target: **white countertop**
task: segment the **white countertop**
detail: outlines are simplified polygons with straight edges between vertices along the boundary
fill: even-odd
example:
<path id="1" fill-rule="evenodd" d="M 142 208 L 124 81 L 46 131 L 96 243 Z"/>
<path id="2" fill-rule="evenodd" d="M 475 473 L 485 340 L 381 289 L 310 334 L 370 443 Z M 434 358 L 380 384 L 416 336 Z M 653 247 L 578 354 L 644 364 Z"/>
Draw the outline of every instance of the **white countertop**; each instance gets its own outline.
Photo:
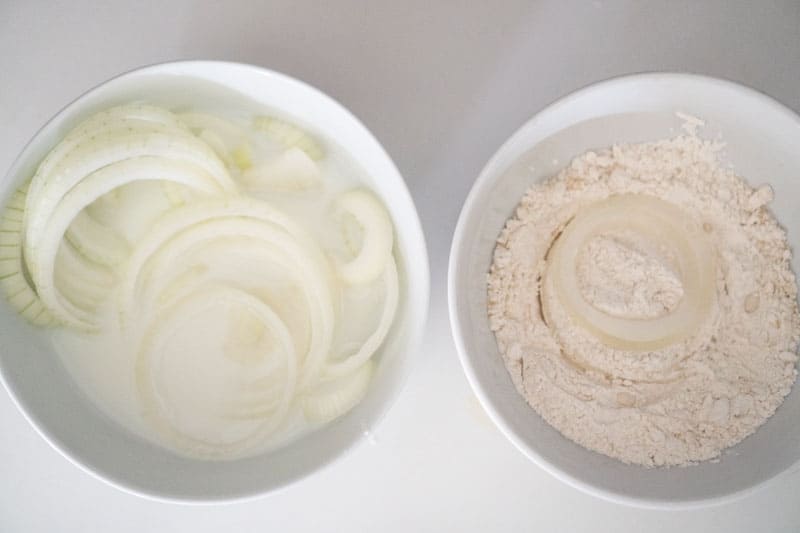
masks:
<path id="1" fill-rule="evenodd" d="M 495 429 L 474 398 L 462 373 L 450 336 L 446 308 L 446 265 L 452 232 L 463 200 L 485 161 L 522 122 L 554 99 L 591 82 L 625 73 L 659 70 L 689 71 L 727 78 L 750 85 L 800 111 L 800 2 L 692 1 L 364 2 L 153 1 L 121 2 L 0 0 L 0 173 L 4 173 L 25 143 L 52 114 L 86 89 L 118 73 L 145 64 L 180 58 L 226 59 L 262 65 L 303 79 L 338 99 L 364 121 L 392 155 L 411 188 L 426 231 L 432 268 L 432 293 L 429 327 L 418 364 L 403 394 L 370 441 L 315 476 L 274 495 L 243 504 L 187 506 L 154 502 L 121 492 L 84 473 L 51 448 L 26 422 L 4 391 L 0 397 L 0 532 L 57 531 L 383 531 L 742 531 L 800 531 L 800 473 L 785 477 L 757 494 L 729 505 L 684 512 L 649 511 L 623 507 L 588 496 L 554 479 L 524 457 Z"/>

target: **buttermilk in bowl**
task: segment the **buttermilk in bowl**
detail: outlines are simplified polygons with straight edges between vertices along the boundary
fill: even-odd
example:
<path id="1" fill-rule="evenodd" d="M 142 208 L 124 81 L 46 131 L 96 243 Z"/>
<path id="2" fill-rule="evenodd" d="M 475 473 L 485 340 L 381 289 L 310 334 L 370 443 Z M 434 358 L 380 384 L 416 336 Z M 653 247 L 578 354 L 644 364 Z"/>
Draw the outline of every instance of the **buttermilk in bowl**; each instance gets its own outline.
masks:
<path id="1" fill-rule="evenodd" d="M 750 435 L 774 413 L 795 382 L 800 323 L 796 280 L 790 266 L 791 254 L 785 233 L 768 208 L 773 192 L 768 184 L 753 188 L 719 161 L 722 144 L 697 137 L 698 120 L 690 117 L 687 134 L 656 142 L 620 145 L 580 155 L 558 174 L 528 190 L 498 238 L 488 278 L 488 315 L 505 365 L 519 393 L 550 424 L 577 444 L 628 463 L 648 466 L 685 465 L 718 458 L 722 451 Z"/>
<path id="2" fill-rule="evenodd" d="M 380 199 L 365 186 L 357 165 L 334 143 L 316 137 L 284 117 L 266 113 L 226 113 L 198 106 L 182 110 L 137 101 L 103 109 L 68 131 L 6 204 L 0 223 L 0 285 L 10 305 L 47 335 L 76 383 L 105 413 L 142 437 L 189 457 L 222 460 L 246 457 L 279 447 L 347 413 L 366 395 L 377 355 L 394 321 L 399 295 L 392 220 Z"/>

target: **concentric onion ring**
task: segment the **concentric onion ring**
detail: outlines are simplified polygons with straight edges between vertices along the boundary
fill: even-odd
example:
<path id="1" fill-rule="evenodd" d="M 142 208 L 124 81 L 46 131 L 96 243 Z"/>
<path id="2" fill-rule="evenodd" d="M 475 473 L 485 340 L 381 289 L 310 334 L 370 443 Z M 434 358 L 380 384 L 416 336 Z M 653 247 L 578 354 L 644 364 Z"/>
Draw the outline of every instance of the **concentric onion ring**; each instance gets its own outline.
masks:
<path id="1" fill-rule="evenodd" d="M 542 285 L 543 303 L 549 301 L 551 292 L 578 324 L 609 346 L 626 350 L 642 351 L 659 349 L 683 340 L 694 333 L 708 315 L 715 298 L 715 269 L 711 245 L 698 225 L 683 211 L 674 205 L 654 197 L 634 194 L 625 194 L 611 197 L 582 209 L 566 227 L 551 248 Z M 628 229 L 664 244 L 676 252 L 680 274 L 684 288 L 684 297 L 672 312 L 663 316 L 647 319 L 635 319 L 612 316 L 594 307 L 586 301 L 580 291 L 576 275 L 577 258 L 580 251 L 591 238 L 601 233 L 621 229 Z M 546 304 L 542 310 L 547 314 Z"/>
<path id="2" fill-rule="evenodd" d="M 287 413 L 294 393 L 296 378 L 296 356 L 292 339 L 285 325 L 274 311 L 259 299 L 245 292 L 228 287 L 213 287 L 194 293 L 179 301 L 155 316 L 143 337 L 136 366 L 137 387 L 142 399 L 145 416 L 165 435 L 172 439 L 181 448 L 198 455 L 217 458 L 233 458 L 265 438 L 280 425 Z M 262 409 L 259 414 L 235 404 L 217 414 L 220 418 L 249 420 L 256 418 L 255 427 L 246 436 L 230 442 L 211 442 L 181 428 L 180 422 L 169 415 L 175 407 L 170 405 L 164 391 L 160 390 L 153 369 L 165 355 L 160 351 L 172 335 L 194 317 L 210 309 L 228 308 L 234 305 L 239 306 L 256 316 L 278 343 L 284 356 L 285 368 L 281 380 L 281 392 L 271 411 L 263 409 L 268 402 L 260 402 Z M 271 361 L 267 361 L 262 375 L 255 375 L 259 368 L 248 368 L 248 373 L 253 382 L 268 376 L 277 366 Z"/>

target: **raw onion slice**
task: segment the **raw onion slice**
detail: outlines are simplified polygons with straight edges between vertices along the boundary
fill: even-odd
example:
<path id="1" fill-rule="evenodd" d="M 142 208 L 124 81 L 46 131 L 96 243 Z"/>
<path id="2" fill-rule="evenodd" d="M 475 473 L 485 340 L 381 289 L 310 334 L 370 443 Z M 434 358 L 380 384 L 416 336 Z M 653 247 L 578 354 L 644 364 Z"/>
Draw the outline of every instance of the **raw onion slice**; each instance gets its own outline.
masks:
<path id="1" fill-rule="evenodd" d="M 393 230 L 390 218 L 380 201 L 371 193 L 362 189 L 358 189 L 342 194 L 337 200 L 337 206 L 354 217 L 361 227 L 363 232 L 362 245 L 355 258 L 338 266 L 339 277 L 346 283 L 351 285 L 368 283 L 378 278 L 385 268 L 391 254 L 393 246 Z"/>
<path id="2" fill-rule="evenodd" d="M 227 147 L 227 151 L 231 150 L 238 146 L 249 143 L 248 138 L 247 131 L 242 127 L 229 120 L 210 114 L 198 112 L 185 112 L 177 115 L 177 118 L 198 134 L 204 131 L 212 131 L 223 143 Z"/>
<path id="3" fill-rule="evenodd" d="M 264 132 L 272 140 L 280 144 L 287 149 L 296 147 L 302 150 L 315 161 L 324 158 L 324 152 L 320 145 L 310 136 L 298 127 L 275 117 L 265 116 L 260 116 L 255 118 L 253 125 L 256 130 Z"/>
<path id="4" fill-rule="evenodd" d="M 100 304 L 107 299 L 116 280 L 112 271 L 108 268 L 90 261 L 83 256 L 67 241 L 62 241 L 56 256 L 56 267 L 54 279 L 54 285 L 59 294 L 65 298 L 69 309 L 77 308 L 76 313 L 89 318 Z"/>
<path id="5" fill-rule="evenodd" d="M 90 260 L 99 264 L 111 267 L 121 264 L 131 252 L 127 241 L 112 229 L 98 222 L 84 209 L 73 218 L 66 232 L 66 238 L 79 252 Z"/>
<path id="6" fill-rule="evenodd" d="M 101 224 L 107 226 L 114 226 L 117 221 L 116 219 L 121 205 L 119 191 L 117 188 L 103 195 L 86 207 L 86 211 L 89 215 Z"/>
<path id="7" fill-rule="evenodd" d="M 165 436 L 170 439 L 181 449 L 211 458 L 232 458 L 266 439 L 284 420 L 294 395 L 296 383 L 296 356 L 291 336 L 278 315 L 258 298 L 240 290 L 224 287 L 212 287 L 190 295 L 155 316 L 143 338 L 136 364 L 136 381 L 143 405 L 146 418 Z M 178 330 L 206 311 L 233 313 L 236 308 L 245 311 L 260 322 L 283 354 L 283 365 L 275 365 L 273 361 L 227 364 L 237 369 L 242 383 L 269 379 L 274 394 L 276 385 L 280 387 L 278 397 L 258 402 L 261 410 L 257 412 L 235 402 L 230 405 L 220 405 L 218 412 L 208 414 L 230 425 L 256 422 L 242 437 L 231 439 L 210 440 L 187 429 L 180 417 L 179 406 L 171 405 L 169 395 L 153 371 L 164 366 L 165 344 L 170 341 Z M 273 376 L 274 372 L 281 370 L 281 375 Z"/>
<path id="8" fill-rule="evenodd" d="M 36 294 L 26 280 L 21 272 L 17 272 L 0 278 L 0 287 L 10 306 L 21 316 L 34 325 L 44 327 L 55 324 L 52 316 L 44 307 Z"/>
<path id="9" fill-rule="evenodd" d="M 566 227 L 551 248 L 542 287 L 543 303 L 549 302 L 551 293 L 577 323 L 607 345 L 618 349 L 636 351 L 656 350 L 678 342 L 692 335 L 706 319 L 716 296 L 715 287 L 715 267 L 712 247 L 700 227 L 690 216 L 675 205 L 651 196 L 635 194 L 616 195 L 582 209 Z M 576 276 L 576 262 L 581 250 L 591 238 L 602 233 L 623 229 L 632 230 L 675 251 L 685 296 L 672 312 L 663 316 L 649 319 L 632 319 L 609 315 L 592 306 L 582 296 Z M 543 309 L 547 317 L 546 303 Z"/>
<path id="10" fill-rule="evenodd" d="M 140 132 L 124 133 L 117 135 L 99 138 L 78 147 L 66 157 L 48 174 L 36 173 L 31 184 L 31 195 L 35 187 L 41 187 L 41 195 L 29 196 L 26 204 L 25 247 L 38 241 L 51 213 L 69 191 L 87 177 L 96 173 L 113 164 L 136 158 L 157 158 L 191 165 L 205 171 L 220 190 L 233 191 L 237 189 L 224 165 L 207 145 L 189 134 L 177 135 L 173 132 Z"/>
<path id="11" fill-rule="evenodd" d="M 298 347 L 303 346 L 304 352 L 298 352 L 300 379 L 299 388 L 307 388 L 315 383 L 330 352 L 335 324 L 329 286 L 324 276 L 301 250 L 292 248 L 292 241 L 274 230 L 265 228 L 263 223 L 245 219 L 217 219 L 185 229 L 151 257 L 141 270 L 141 276 L 134 293 L 135 300 L 121 304 L 123 324 L 131 322 L 131 313 L 139 313 L 170 302 L 194 291 L 203 290 L 203 285 L 208 283 L 223 284 L 255 292 L 238 271 L 208 273 L 213 267 L 214 257 L 245 248 L 248 261 L 242 265 L 251 270 L 257 270 L 268 264 L 280 268 L 299 290 L 307 320 L 307 341 L 298 340 Z M 200 271 L 192 268 L 174 273 L 168 269 L 180 257 L 195 257 L 204 253 L 210 257 Z M 284 304 L 279 300 L 274 302 L 276 309 Z M 122 287 L 127 297 L 130 285 Z"/>
<path id="12" fill-rule="evenodd" d="M 309 234 L 286 215 L 265 202 L 246 197 L 232 196 L 219 196 L 202 200 L 170 210 L 157 220 L 148 234 L 137 245 L 126 266 L 126 274 L 123 278 L 122 301 L 129 305 L 134 299 L 134 294 L 138 290 L 139 276 L 145 262 L 172 238 L 184 230 L 198 224 L 205 223 L 218 219 L 252 219 L 257 222 L 266 223 L 265 228 L 269 231 L 269 225 L 279 229 L 295 241 L 295 246 L 303 250 L 324 274 L 325 279 L 329 278 L 327 260 L 316 242 Z"/>
<path id="13" fill-rule="evenodd" d="M 394 258 L 390 256 L 384 274 L 385 294 L 383 308 L 379 324 L 375 330 L 358 349 L 355 353 L 340 361 L 327 363 L 323 372 L 323 380 L 336 379 L 351 372 L 369 360 L 378 350 L 387 336 L 395 317 L 399 300 L 398 274 Z"/>
<path id="14" fill-rule="evenodd" d="M 165 179 L 194 187 L 207 192 L 215 191 L 216 185 L 205 172 L 191 165 L 178 161 L 156 157 L 145 156 L 119 161 L 98 170 L 84 179 L 65 195 L 49 218 L 48 222 L 37 235 L 38 239 L 29 241 L 25 251 L 26 261 L 38 293 L 46 307 L 62 322 L 84 328 L 91 328 L 95 326 L 90 314 L 81 312 L 64 304 L 54 288 L 55 255 L 67 229 L 77 214 L 103 195 L 127 183 L 144 180 Z"/>
<path id="15" fill-rule="evenodd" d="M 173 113 L 161 108 L 144 104 L 127 104 L 108 109 L 94 114 L 74 128 L 49 152 L 37 169 L 36 175 L 47 175 L 59 164 L 64 157 L 81 144 L 116 131 L 158 127 L 181 130 L 182 126 Z M 30 191 L 32 196 L 37 197 L 44 183 L 40 180 Z"/>
<path id="16" fill-rule="evenodd" d="M 52 316 L 45 308 L 25 274 L 22 253 L 22 224 L 18 213 L 24 208 L 28 183 L 13 193 L 6 206 L 0 221 L 0 289 L 11 307 L 26 320 L 35 325 L 44 327 L 53 324 L 54 320 Z"/>
<path id="17" fill-rule="evenodd" d="M 114 108 L 91 117 L 82 125 L 68 133 L 66 137 L 52 149 L 38 167 L 33 177 L 28 195 L 27 210 L 38 204 L 44 191 L 50 187 L 59 170 L 65 165 L 74 167 L 91 158 L 91 149 L 109 142 L 125 142 L 125 139 L 133 139 L 136 135 L 151 134 L 160 134 L 192 138 L 191 132 L 183 127 L 169 111 L 153 108 L 134 116 L 123 116 L 130 111 L 125 105 L 118 108 Z M 148 119 L 143 116 L 153 113 Z"/>
<path id="18" fill-rule="evenodd" d="M 197 136 L 210 147 L 212 148 L 216 155 L 229 167 L 233 164 L 229 156 L 227 146 L 222 138 L 212 130 L 202 130 Z"/>
<path id="19" fill-rule="evenodd" d="M 168 181 L 162 181 L 162 190 L 169 203 L 174 207 L 182 206 L 191 201 L 196 197 L 191 188 Z"/>
<path id="20" fill-rule="evenodd" d="M 189 112 L 178 115 L 180 119 L 188 126 L 202 139 L 208 143 L 228 166 L 236 170 L 243 170 L 249 168 L 252 164 L 252 150 L 247 132 L 244 128 L 233 122 L 210 114 L 195 112 Z"/>
<path id="21" fill-rule="evenodd" d="M 358 404 L 365 396 L 372 378 L 374 370 L 374 364 L 372 360 L 368 360 L 350 373 L 331 381 L 324 382 L 308 394 L 302 397 L 302 409 L 308 421 L 316 423 L 324 423 L 335 419 L 345 414 Z"/>
<path id="22" fill-rule="evenodd" d="M 330 302 L 330 289 L 325 279 L 325 275 L 304 251 L 292 245 L 292 241 L 273 228 L 265 227 L 265 223 L 248 219 L 220 218 L 192 226 L 177 234 L 162 247 L 146 259 L 137 274 L 132 271 L 126 276 L 121 291 L 121 306 L 124 322 L 133 313 L 171 300 L 195 289 L 202 282 L 212 278 L 214 282 L 240 285 L 242 276 L 239 272 L 216 272 L 214 276 L 207 275 L 214 262 L 214 258 L 246 246 L 244 254 L 252 261 L 241 265 L 249 270 L 257 270 L 259 266 L 269 263 L 280 268 L 288 278 L 296 280 L 301 287 L 309 310 L 312 333 L 311 347 L 318 343 L 312 341 L 317 334 L 333 329 L 333 308 Z M 192 268 L 170 272 L 169 267 L 177 263 L 179 257 L 208 255 L 208 260 L 202 265 L 195 264 Z"/>
<path id="23" fill-rule="evenodd" d="M 276 250 L 273 254 L 278 261 L 283 253 L 302 279 L 310 309 L 316 309 L 310 316 L 312 335 L 309 350 L 304 359 L 298 386 L 301 390 L 316 381 L 325 358 L 329 352 L 333 334 L 334 314 L 330 291 L 327 261 L 319 246 L 307 233 L 284 214 L 264 202 L 240 197 L 222 199 L 213 199 L 174 209 L 156 222 L 151 231 L 139 244 L 129 260 L 120 293 L 122 310 L 133 309 L 143 282 L 143 272 L 159 270 L 158 264 L 167 265 L 184 250 L 198 241 L 218 239 L 224 237 L 248 237 L 265 242 Z M 159 257 L 158 252 L 163 248 L 166 255 Z M 156 262 L 150 263 L 152 257 Z"/>
<path id="24" fill-rule="evenodd" d="M 242 173 L 241 180 L 244 185 L 253 190 L 271 189 L 285 191 L 313 189 L 320 186 L 322 182 L 321 172 L 316 163 L 303 151 L 298 148 L 294 147 L 286 150 L 274 158 L 253 166 Z"/>

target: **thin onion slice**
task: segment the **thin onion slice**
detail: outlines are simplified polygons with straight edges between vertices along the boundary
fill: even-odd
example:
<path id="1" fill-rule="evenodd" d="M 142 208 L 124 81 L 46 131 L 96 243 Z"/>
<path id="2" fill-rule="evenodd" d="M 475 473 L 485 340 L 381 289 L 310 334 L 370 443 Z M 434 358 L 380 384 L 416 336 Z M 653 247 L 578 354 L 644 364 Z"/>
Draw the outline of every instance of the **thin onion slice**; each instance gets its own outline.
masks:
<path id="1" fill-rule="evenodd" d="M 318 142 L 298 127 L 275 117 L 267 116 L 260 116 L 255 118 L 253 125 L 256 130 L 263 132 L 272 140 L 281 144 L 286 149 L 296 147 L 302 150 L 315 161 L 323 158 L 324 152 Z"/>
<path id="2" fill-rule="evenodd" d="M 351 285 L 368 283 L 378 278 L 381 274 L 390 258 L 393 246 L 393 229 L 390 217 L 383 206 L 373 194 L 363 189 L 356 189 L 343 194 L 336 200 L 339 208 L 353 216 L 363 229 L 363 236 L 361 248 L 353 259 L 348 262 L 338 265 L 338 272 L 341 279 L 346 283 Z"/>
<path id="3" fill-rule="evenodd" d="M 79 252 L 90 260 L 99 264 L 112 267 L 120 264 L 126 259 L 130 252 L 130 248 L 126 240 L 110 228 L 97 222 L 86 210 L 82 210 L 72 220 L 66 232 L 66 238 Z"/>
<path id="4" fill-rule="evenodd" d="M 0 279 L 0 287 L 10 306 L 19 314 L 28 321 L 34 325 L 42 327 L 53 325 L 55 322 L 52 316 L 44 307 L 36 294 L 27 282 L 21 272 L 16 272 Z"/>
<path id="5" fill-rule="evenodd" d="M 330 276 L 327 272 L 327 260 L 315 240 L 304 230 L 286 215 L 265 202 L 245 197 L 224 196 L 205 199 L 183 206 L 174 208 L 166 213 L 155 222 L 150 232 L 138 243 L 127 264 L 121 292 L 123 302 L 129 304 L 133 301 L 135 293 L 138 289 L 139 277 L 144 264 L 163 246 L 171 239 L 184 230 L 198 224 L 205 223 L 218 219 L 251 219 L 272 225 L 280 229 L 295 240 L 295 245 L 301 248 L 321 270 L 325 271 L 325 277 Z"/>
<path id="6" fill-rule="evenodd" d="M 248 252 L 256 260 L 247 267 L 256 269 L 260 261 L 267 261 L 286 271 L 288 276 L 297 280 L 303 294 L 309 314 L 310 335 L 307 353 L 303 355 L 300 373 L 300 389 L 314 383 L 329 353 L 334 329 L 334 315 L 328 286 L 324 274 L 305 252 L 297 247 L 292 239 L 259 221 L 248 219 L 222 218 L 195 225 L 177 234 L 143 264 L 138 276 L 132 273 L 126 277 L 121 293 L 123 300 L 121 304 L 123 321 L 128 323 L 130 314 L 152 307 L 147 302 L 163 302 L 166 295 L 168 301 L 196 289 L 199 276 L 183 273 L 173 280 L 164 275 L 166 270 L 178 258 L 192 253 L 196 249 L 206 249 L 211 254 L 225 252 L 219 245 L 231 240 L 238 245 L 246 241 L 249 246 Z M 237 283 L 236 275 L 232 274 L 232 279 L 214 279 L 215 283 Z M 159 284 L 153 285 L 147 282 L 154 277 L 149 273 L 157 273 Z"/>
<path id="7" fill-rule="evenodd" d="M 144 104 L 124 104 L 94 114 L 71 130 L 47 155 L 39 166 L 35 174 L 37 178 L 30 188 L 29 194 L 34 203 L 46 184 L 46 180 L 40 178 L 48 175 L 68 154 L 80 145 L 100 136 L 107 135 L 115 131 L 131 131 L 137 129 L 159 127 L 166 129 L 182 130 L 182 126 L 173 113 L 161 108 Z"/>
<path id="8" fill-rule="evenodd" d="M 132 313 L 163 305 L 194 291 L 203 290 L 203 286 L 209 283 L 230 285 L 256 293 L 279 310 L 278 305 L 295 305 L 299 302 L 283 302 L 266 297 L 254 278 L 241 279 L 240 271 L 217 271 L 211 266 L 213 259 L 192 268 L 171 272 L 167 269 L 176 257 L 187 256 L 195 257 L 204 255 L 224 257 L 231 252 L 236 253 L 250 271 L 258 271 L 264 267 L 277 267 L 294 287 L 299 289 L 299 297 L 305 312 L 302 330 L 298 334 L 297 346 L 300 381 L 298 388 L 304 389 L 312 386 L 318 381 L 322 368 L 329 356 L 336 323 L 331 303 L 328 284 L 305 255 L 291 249 L 291 242 L 274 235 L 265 235 L 263 224 L 233 219 L 218 219 L 205 224 L 200 224 L 182 232 L 152 257 L 142 270 L 142 290 L 137 292 L 135 303 L 122 308 L 123 324 L 130 322 Z"/>
<path id="9" fill-rule="evenodd" d="M 294 147 L 286 150 L 273 159 L 268 160 L 249 168 L 242 173 L 241 180 L 244 185 L 251 189 L 257 190 L 270 189 L 283 191 L 306 190 L 318 187 L 322 184 L 321 172 L 316 163 L 304 152 L 298 148 Z"/>
<path id="10" fill-rule="evenodd" d="M 549 252 L 547 267 L 542 285 L 543 311 L 548 314 L 547 304 L 553 295 L 577 323 L 607 345 L 624 350 L 639 351 L 656 350 L 678 342 L 692 335 L 706 319 L 716 296 L 715 287 L 715 264 L 713 258 L 713 249 L 697 223 L 677 206 L 651 196 L 635 194 L 626 194 L 611 197 L 582 209 L 566 227 Z M 632 230 L 675 251 L 684 289 L 684 297 L 672 312 L 663 316 L 647 319 L 633 319 L 609 315 L 594 307 L 585 300 L 579 288 L 576 273 L 577 258 L 582 248 L 593 237 L 602 233 L 625 229 Z"/>
<path id="11" fill-rule="evenodd" d="M 265 202 L 241 197 L 232 197 L 199 202 L 172 210 L 159 219 L 133 252 L 128 262 L 120 293 L 122 309 L 132 309 L 141 286 L 143 273 L 146 266 L 162 247 L 169 251 L 173 240 L 178 238 L 185 230 L 190 233 L 184 242 L 189 243 L 204 239 L 214 239 L 225 235 L 234 236 L 248 236 L 265 241 L 290 257 L 302 278 L 310 283 L 308 298 L 319 311 L 317 318 L 313 318 L 312 329 L 312 341 L 300 374 L 299 388 L 303 389 L 315 382 L 330 348 L 333 336 L 333 306 L 328 280 L 327 261 L 317 243 L 288 217 Z M 171 253 L 175 256 L 182 247 L 175 247 Z"/>
<path id="12" fill-rule="evenodd" d="M 53 183 L 61 181 L 60 175 L 64 175 L 64 170 L 80 169 L 82 165 L 91 162 L 94 149 L 116 143 L 123 145 L 143 135 L 165 135 L 181 138 L 193 138 L 192 134 L 174 119 L 169 122 L 123 117 L 108 121 L 96 120 L 92 117 L 87 122 L 87 126 L 79 132 L 73 130 L 60 142 L 56 145 L 38 167 L 31 181 L 26 209 L 29 210 L 40 202 L 42 197 L 51 196 Z M 171 114 L 162 109 L 162 113 Z"/>
<path id="13" fill-rule="evenodd" d="M 374 361 L 368 360 L 349 374 L 344 375 L 335 380 L 322 383 L 314 390 L 302 397 L 302 409 L 308 421 L 316 423 L 324 423 L 335 419 L 345 414 L 358 404 L 366 394 L 374 372 Z"/>
<path id="14" fill-rule="evenodd" d="M 90 261 L 83 256 L 67 241 L 62 241 L 56 256 L 56 269 L 54 279 L 56 291 L 66 299 L 69 309 L 77 308 L 82 315 L 90 316 L 93 312 L 109 295 L 116 281 L 113 272 L 108 268 Z"/>
<path id="15" fill-rule="evenodd" d="M 240 290 L 223 287 L 212 287 L 191 295 L 158 314 L 154 319 L 144 336 L 136 363 L 136 382 L 143 404 L 145 416 L 162 434 L 173 440 L 180 449 L 211 458 L 232 458 L 262 442 L 279 426 L 286 416 L 294 394 L 296 383 L 296 356 L 292 339 L 285 325 L 273 310 L 256 297 Z M 279 399 L 266 399 L 258 403 L 262 409 L 257 414 L 258 424 L 248 435 L 233 442 L 212 442 L 181 430 L 170 416 L 170 407 L 156 385 L 152 370 L 158 367 L 162 346 L 181 325 L 204 311 L 234 306 L 245 308 L 261 322 L 277 342 L 285 356 L 285 372 L 277 383 L 282 386 Z M 251 419 L 254 415 L 252 410 L 235 404 L 229 407 L 230 412 L 220 414 L 220 418 L 234 423 L 238 420 Z M 247 379 L 255 379 L 252 373 L 259 370 L 248 367 Z"/>
<path id="16" fill-rule="evenodd" d="M 27 183 L 13 193 L 6 206 L 0 221 L 0 289 L 11 307 L 15 311 L 32 324 L 43 327 L 54 324 L 54 318 L 45 308 L 33 287 L 25 275 L 22 248 L 22 224 L 19 220 L 18 212 L 24 208 L 28 185 Z"/>
<path id="17" fill-rule="evenodd" d="M 77 214 L 103 195 L 127 183 L 144 180 L 165 179 L 190 186 L 208 192 L 214 191 L 216 185 L 204 171 L 183 162 L 155 157 L 146 156 L 119 161 L 98 170 L 84 179 L 67 193 L 50 216 L 47 224 L 38 235 L 39 239 L 35 241 L 28 241 L 25 251 L 26 260 L 36 288 L 46 307 L 62 322 L 82 328 L 91 328 L 95 325 L 90 314 L 83 313 L 65 304 L 54 288 L 54 274 L 56 253 L 67 229 Z"/>
<path id="18" fill-rule="evenodd" d="M 185 112 L 177 115 L 177 118 L 197 133 L 204 131 L 211 131 L 222 140 L 223 144 L 227 147 L 227 151 L 248 142 L 248 136 L 246 130 L 242 127 L 229 120 L 210 114 L 198 112 Z"/>
<path id="19" fill-rule="evenodd" d="M 385 293 L 383 309 L 379 323 L 376 329 L 358 349 L 354 354 L 338 362 L 330 362 L 325 366 L 322 379 L 327 380 L 335 379 L 352 372 L 371 358 L 381 346 L 387 336 L 393 322 L 398 307 L 399 297 L 398 277 L 396 265 L 394 258 L 390 256 L 384 274 Z"/>
<path id="20" fill-rule="evenodd" d="M 252 149 L 246 130 L 241 126 L 229 120 L 205 113 L 195 112 L 186 112 L 179 115 L 180 119 L 194 131 L 215 150 L 221 159 L 230 167 L 235 170 L 243 170 L 249 168 L 252 164 Z"/>
<path id="21" fill-rule="evenodd" d="M 174 207 L 182 206 L 193 200 L 196 196 L 191 188 L 168 181 L 162 181 L 162 190 L 169 203 Z"/>
<path id="22" fill-rule="evenodd" d="M 36 173 L 30 188 L 43 187 L 37 197 L 29 196 L 26 203 L 25 246 L 38 242 L 52 212 L 70 190 L 87 177 L 101 171 L 107 166 L 135 158 L 147 157 L 180 162 L 198 167 L 208 174 L 220 190 L 235 191 L 235 186 L 225 166 L 207 145 L 190 134 L 177 135 L 173 132 L 123 132 L 117 135 L 102 137 L 78 147 L 48 174 Z"/>

